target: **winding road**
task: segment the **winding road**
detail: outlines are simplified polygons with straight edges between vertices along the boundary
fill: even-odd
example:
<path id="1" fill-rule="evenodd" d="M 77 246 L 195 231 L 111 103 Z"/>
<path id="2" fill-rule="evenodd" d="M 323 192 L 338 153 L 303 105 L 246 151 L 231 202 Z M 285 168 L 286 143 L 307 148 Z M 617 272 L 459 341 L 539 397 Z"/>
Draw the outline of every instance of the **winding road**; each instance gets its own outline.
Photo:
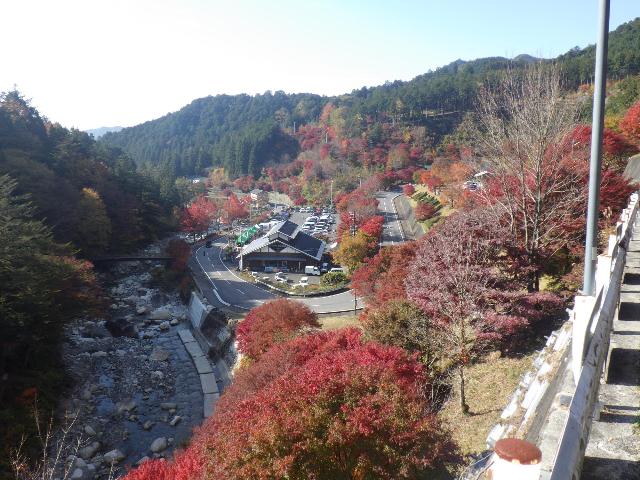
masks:
<path id="1" fill-rule="evenodd" d="M 235 265 L 227 265 L 222 258 L 223 249 L 226 245 L 225 241 L 220 240 L 214 241 L 210 249 L 203 246 L 196 248 L 192 257 L 206 277 L 211 287 L 210 292 L 205 292 L 210 301 L 220 307 L 234 307 L 241 310 L 249 310 L 264 303 L 282 297 L 241 278 L 235 271 Z M 306 298 L 298 297 L 290 297 L 305 304 L 318 314 L 338 313 L 362 309 L 364 305 L 362 301 L 357 299 L 350 290 L 339 294 Z M 375 194 L 379 204 L 379 209 L 385 220 L 381 246 L 393 245 L 406 241 L 393 200 L 399 192 L 386 192 L 382 191 Z"/>
<path id="2" fill-rule="evenodd" d="M 232 306 L 244 310 L 248 310 L 268 301 L 282 297 L 246 281 L 236 274 L 234 266 L 227 266 L 222 259 L 222 252 L 226 243 L 222 241 L 215 241 L 211 248 L 200 247 L 195 250 L 193 257 L 209 280 L 212 287 L 212 292 L 219 306 L 226 307 Z M 305 304 L 317 313 L 322 314 L 351 311 L 355 308 L 360 309 L 364 306 L 362 301 L 356 299 L 350 290 L 342 293 L 328 296 L 303 298 L 299 297 L 291 297 Z"/>

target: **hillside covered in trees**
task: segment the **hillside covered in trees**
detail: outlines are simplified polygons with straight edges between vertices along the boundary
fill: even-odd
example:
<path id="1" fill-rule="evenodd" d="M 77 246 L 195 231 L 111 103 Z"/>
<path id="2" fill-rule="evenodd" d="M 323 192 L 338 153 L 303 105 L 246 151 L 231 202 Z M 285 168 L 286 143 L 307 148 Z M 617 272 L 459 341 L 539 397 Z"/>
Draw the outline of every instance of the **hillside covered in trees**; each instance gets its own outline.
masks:
<path id="1" fill-rule="evenodd" d="M 64 243 L 70 242 L 85 257 L 111 250 L 127 250 L 153 238 L 167 228 L 174 198 L 173 183 L 164 185 L 151 175 L 144 175 L 138 172 L 134 163 L 120 150 L 97 142 L 89 134 L 76 130 L 69 130 L 42 117 L 19 92 L 13 91 L 0 95 L 0 174 L 6 174 L 16 181 L 15 191 L 17 195 L 28 194 L 35 208 L 34 215 L 49 227 L 57 241 Z"/>
<path id="2" fill-rule="evenodd" d="M 0 94 L 0 415 L 0 479 L 9 474 L 8 457 L 24 437 L 23 453 L 33 455 L 39 448 L 33 412 L 35 400 L 46 421 L 56 406 L 66 380 L 62 366 L 60 348 L 63 325 L 80 314 L 98 314 L 104 310 L 105 298 L 89 259 L 109 251 L 126 251 L 151 241 L 173 226 L 174 183 L 161 183 L 156 176 L 139 173 L 134 163 L 120 150 L 98 143 L 87 133 L 67 129 L 42 117 L 17 90 Z"/>
<path id="3" fill-rule="evenodd" d="M 527 55 L 521 55 L 511 60 L 500 57 L 483 58 L 471 61 L 456 60 L 450 64 L 407 81 L 388 82 L 381 86 L 357 89 L 348 94 L 335 97 L 323 97 L 311 94 L 286 94 L 281 91 L 259 95 L 220 95 L 197 99 L 179 111 L 119 132 L 106 134 L 103 138 L 105 144 L 122 148 L 140 165 L 152 165 L 176 176 L 201 174 L 206 167 L 224 167 L 228 175 L 235 177 L 248 174 L 257 178 L 265 167 L 287 162 L 296 157 L 297 149 L 291 137 L 301 125 L 317 123 L 324 107 L 330 103 L 334 108 L 328 124 L 329 135 L 338 133 L 345 138 L 365 138 L 371 147 L 378 143 L 382 125 L 425 128 L 426 147 L 439 146 L 445 136 L 453 132 L 467 112 L 473 110 L 478 88 L 486 80 L 494 80 L 507 68 L 520 69 L 537 59 Z M 609 75 L 617 79 L 640 72 L 640 18 L 619 27 L 609 36 Z M 572 90 L 591 81 L 596 48 L 589 46 L 581 49 L 577 47 L 555 59 L 563 69 L 566 87 Z"/>

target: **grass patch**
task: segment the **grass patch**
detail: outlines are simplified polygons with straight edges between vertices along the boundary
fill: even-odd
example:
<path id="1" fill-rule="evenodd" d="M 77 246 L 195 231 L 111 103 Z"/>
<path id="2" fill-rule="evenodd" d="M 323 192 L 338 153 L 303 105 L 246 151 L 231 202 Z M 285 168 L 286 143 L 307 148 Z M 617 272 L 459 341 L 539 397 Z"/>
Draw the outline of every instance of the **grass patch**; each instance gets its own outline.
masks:
<path id="1" fill-rule="evenodd" d="M 339 316 L 320 316 L 319 321 L 323 331 L 332 330 L 349 327 L 359 327 L 360 323 L 357 315 L 341 315 Z"/>
<path id="2" fill-rule="evenodd" d="M 467 416 L 460 414 L 457 388 L 439 414 L 442 421 L 450 428 L 453 438 L 458 444 L 464 455 L 476 454 L 486 449 L 485 440 L 491 428 L 498 420 L 503 409 L 507 404 L 521 377 L 532 365 L 534 353 L 518 358 L 495 358 L 487 357 L 482 361 L 473 365 L 466 370 L 466 394 L 471 414 Z"/>

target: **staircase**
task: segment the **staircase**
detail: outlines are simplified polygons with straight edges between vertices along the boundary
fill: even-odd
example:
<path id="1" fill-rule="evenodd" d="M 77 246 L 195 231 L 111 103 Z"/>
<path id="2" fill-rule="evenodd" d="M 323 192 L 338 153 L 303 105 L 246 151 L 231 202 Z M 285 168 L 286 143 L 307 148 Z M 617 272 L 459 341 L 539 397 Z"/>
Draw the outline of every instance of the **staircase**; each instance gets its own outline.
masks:
<path id="1" fill-rule="evenodd" d="M 605 381 L 600 386 L 598 404 L 585 455 L 581 479 L 586 480 L 606 479 L 610 480 L 625 479 L 640 479 L 640 222 L 636 221 L 633 235 L 629 244 L 620 295 L 619 309 L 614 319 L 611 335 L 609 358 L 605 375 Z"/>

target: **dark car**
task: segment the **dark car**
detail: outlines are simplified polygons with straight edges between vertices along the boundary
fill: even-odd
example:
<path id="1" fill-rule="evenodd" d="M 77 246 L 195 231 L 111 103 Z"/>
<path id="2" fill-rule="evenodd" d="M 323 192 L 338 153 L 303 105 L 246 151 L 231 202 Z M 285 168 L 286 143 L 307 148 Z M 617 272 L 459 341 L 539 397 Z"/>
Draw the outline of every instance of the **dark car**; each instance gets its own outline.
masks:
<path id="1" fill-rule="evenodd" d="M 212 246 L 212 242 L 211 240 L 207 240 L 205 245 L 207 249 L 208 248 L 211 248 Z"/>

